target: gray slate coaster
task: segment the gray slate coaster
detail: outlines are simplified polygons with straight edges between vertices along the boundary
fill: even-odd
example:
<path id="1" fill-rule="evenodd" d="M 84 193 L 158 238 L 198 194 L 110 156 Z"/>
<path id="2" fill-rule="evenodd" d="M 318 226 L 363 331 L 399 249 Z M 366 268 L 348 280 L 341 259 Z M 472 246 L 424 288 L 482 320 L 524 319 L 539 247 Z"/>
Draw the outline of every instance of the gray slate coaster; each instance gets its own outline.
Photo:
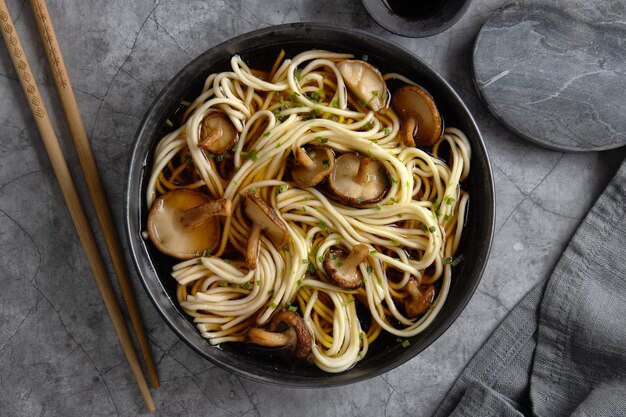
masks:
<path id="1" fill-rule="evenodd" d="M 596 13 L 582 13 L 569 2 L 561 2 L 561 9 L 546 5 L 510 6 L 500 10 L 483 26 L 476 41 L 473 58 L 475 83 L 479 93 L 492 113 L 514 132 L 536 143 L 551 148 L 569 151 L 586 151 L 612 149 L 626 144 L 626 23 L 624 2 L 594 2 L 597 6 Z M 603 9 L 607 3 L 613 3 L 613 9 Z"/>

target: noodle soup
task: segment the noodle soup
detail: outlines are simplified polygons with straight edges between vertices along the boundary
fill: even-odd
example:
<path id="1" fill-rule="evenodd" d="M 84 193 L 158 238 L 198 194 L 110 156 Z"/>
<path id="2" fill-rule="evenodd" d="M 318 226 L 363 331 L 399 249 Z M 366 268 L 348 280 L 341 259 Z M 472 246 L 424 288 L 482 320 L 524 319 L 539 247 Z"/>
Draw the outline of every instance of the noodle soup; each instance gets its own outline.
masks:
<path id="1" fill-rule="evenodd" d="M 145 198 L 149 212 L 146 231 L 155 248 L 178 261 L 170 268 L 178 302 L 207 341 L 213 345 L 234 344 L 261 346 L 281 353 L 284 361 L 308 361 L 328 374 L 346 371 L 366 357 L 369 349 L 382 337 L 393 338 L 406 348 L 411 338 L 426 330 L 445 304 L 452 279 L 452 267 L 462 260 L 458 253 L 469 195 L 462 185 L 470 173 L 471 147 L 464 133 L 455 127 L 444 127 L 443 118 L 428 91 L 399 73 L 382 73 L 364 57 L 312 49 L 289 57 L 282 51 L 269 68 L 249 67 L 240 56 L 232 56 L 229 69 L 208 75 L 200 93 L 181 102 L 181 108 L 167 120 L 163 136 L 155 148 Z"/>

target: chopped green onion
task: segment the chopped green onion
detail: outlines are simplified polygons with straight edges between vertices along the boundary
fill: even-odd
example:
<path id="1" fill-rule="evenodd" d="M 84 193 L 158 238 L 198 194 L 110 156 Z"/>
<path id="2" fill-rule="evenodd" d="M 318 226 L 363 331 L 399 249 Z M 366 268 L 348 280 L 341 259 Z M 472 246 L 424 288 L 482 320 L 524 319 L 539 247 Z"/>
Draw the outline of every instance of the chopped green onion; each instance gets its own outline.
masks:
<path id="1" fill-rule="evenodd" d="M 325 137 L 320 137 L 316 138 L 319 139 L 320 143 L 323 144 L 328 142 L 329 140 L 329 138 Z"/>
<path id="2" fill-rule="evenodd" d="M 453 257 L 446 257 L 442 259 L 442 264 L 445 265 L 450 265 L 452 264 L 454 260 Z"/>
<path id="3" fill-rule="evenodd" d="M 363 54 L 361 58 L 362 60 L 367 62 L 369 58 L 370 57 L 366 54 Z"/>
<path id="4" fill-rule="evenodd" d="M 248 289 L 250 288 L 250 282 L 248 281 L 244 283 L 242 287 L 242 288 L 247 290 Z"/>
<path id="5" fill-rule="evenodd" d="M 256 150 L 252 150 L 248 152 L 245 151 L 241 152 L 241 157 L 245 160 L 251 160 L 255 163 L 258 159 L 258 155 L 257 157 L 258 151 Z"/>
<path id="6" fill-rule="evenodd" d="M 411 345 L 410 344 L 409 340 L 404 340 L 401 342 L 401 346 L 404 348 L 406 348 Z"/>
<path id="7" fill-rule="evenodd" d="M 430 231 L 428 232 L 435 233 L 437 229 L 435 226 L 430 226 L 428 230 Z"/>
<path id="8" fill-rule="evenodd" d="M 391 130 L 387 128 L 386 127 L 383 131 L 383 132 L 385 135 L 389 135 L 391 132 Z"/>
<path id="9" fill-rule="evenodd" d="M 172 127 L 174 126 L 173 122 L 169 119 L 166 119 L 165 122 L 166 125 L 171 128 Z"/>
<path id="10" fill-rule="evenodd" d="M 378 251 L 376 250 L 373 250 L 369 251 L 370 256 L 371 255 L 374 255 L 378 253 Z"/>
<path id="11" fill-rule="evenodd" d="M 382 210 L 382 205 L 380 204 L 376 204 L 376 206 L 375 206 L 377 210 L 380 210 L 378 211 Z"/>
<path id="12" fill-rule="evenodd" d="M 288 307 L 288 309 L 290 312 L 294 312 L 294 313 L 296 312 L 298 307 L 293 305 L 292 305 Z"/>
<path id="13" fill-rule="evenodd" d="M 272 309 L 276 309 L 277 305 L 273 302 L 270 304 L 270 308 Z"/>
<path id="14" fill-rule="evenodd" d="M 262 136 L 264 137 L 268 137 L 270 135 L 270 131 L 265 132 Z"/>
<path id="15" fill-rule="evenodd" d="M 447 196 L 445 200 L 448 205 L 450 205 L 454 204 L 455 200 L 453 197 L 449 196 Z"/>

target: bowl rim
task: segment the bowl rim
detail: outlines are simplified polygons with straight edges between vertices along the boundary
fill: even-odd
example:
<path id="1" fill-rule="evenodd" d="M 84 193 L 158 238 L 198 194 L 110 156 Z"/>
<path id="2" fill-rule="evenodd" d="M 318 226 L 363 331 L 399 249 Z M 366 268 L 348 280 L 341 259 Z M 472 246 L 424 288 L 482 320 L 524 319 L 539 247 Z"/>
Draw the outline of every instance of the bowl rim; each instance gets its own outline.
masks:
<path id="1" fill-rule="evenodd" d="M 160 91 L 146 110 L 133 139 L 132 150 L 128 160 L 124 190 L 124 217 L 126 238 L 133 264 L 148 297 L 160 315 L 177 336 L 201 356 L 221 368 L 233 373 L 255 381 L 279 386 L 297 388 L 310 388 L 346 385 L 366 380 L 390 371 L 410 360 L 437 340 L 458 318 L 473 296 L 483 276 L 492 244 L 495 225 L 495 189 L 490 158 L 479 128 L 473 116 L 459 95 L 445 79 L 427 63 L 407 49 L 371 33 L 351 28 L 314 22 L 302 22 L 270 26 L 245 33 L 231 38 L 209 48 L 187 63 L 176 73 Z M 486 192 L 491 201 L 488 202 L 485 225 L 487 229 L 478 267 L 470 271 L 476 277 L 463 296 L 452 308 L 448 317 L 430 333 L 424 343 L 418 346 L 410 346 L 408 355 L 398 355 L 385 364 L 378 365 L 373 371 L 352 377 L 344 377 L 350 370 L 337 374 L 325 374 L 319 377 L 298 377 L 291 375 L 279 378 L 260 374 L 219 360 L 207 354 L 176 325 L 181 322 L 180 311 L 168 308 L 171 300 L 160 283 L 159 276 L 145 248 L 145 242 L 141 235 L 142 230 L 134 225 L 143 223 L 140 215 L 143 198 L 141 191 L 142 179 L 147 168 L 144 156 L 146 145 L 142 146 L 142 139 L 146 139 L 147 132 L 154 129 L 146 124 L 153 116 L 156 108 L 171 102 L 171 98 L 166 98 L 170 89 L 187 70 L 206 55 L 226 52 L 231 44 L 249 41 L 280 32 L 281 35 L 296 35 L 295 41 L 304 41 L 298 37 L 311 30 L 321 30 L 347 36 L 364 38 L 411 56 L 440 83 L 453 100 L 457 102 L 475 133 L 477 143 L 472 143 L 473 148 L 478 147 L 486 170 Z M 201 339 L 204 348 L 209 345 L 207 339 Z M 331 377 L 344 374 L 343 378 Z M 150 152 L 152 145 L 146 152 Z"/>

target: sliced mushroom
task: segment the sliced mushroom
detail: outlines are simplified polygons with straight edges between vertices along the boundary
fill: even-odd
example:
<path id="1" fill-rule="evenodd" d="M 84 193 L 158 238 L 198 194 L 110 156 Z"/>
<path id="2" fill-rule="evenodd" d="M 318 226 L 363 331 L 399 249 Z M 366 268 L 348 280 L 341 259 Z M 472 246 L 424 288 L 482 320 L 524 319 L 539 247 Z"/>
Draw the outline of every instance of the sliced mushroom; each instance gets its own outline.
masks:
<path id="1" fill-rule="evenodd" d="M 394 94 L 392 105 L 393 110 L 396 112 L 401 120 L 400 135 L 404 144 L 411 147 L 420 146 L 432 146 L 441 137 L 443 130 L 443 122 L 439 112 L 431 95 L 420 87 L 412 85 L 407 85 L 397 90 Z"/>
<path id="2" fill-rule="evenodd" d="M 213 111 L 205 116 L 200 125 L 200 133 L 198 146 L 210 153 L 218 155 L 232 149 L 238 140 L 238 133 L 235 127 L 224 113 L 217 111 Z"/>
<path id="3" fill-rule="evenodd" d="M 386 84 L 380 72 L 373 65 L 361 60 L 347 60 L 341 62 L 337 65 L 338 69 L 350 91 L 359 99 L 365 102 L 370 109 L 377 112 L 388 108 L 387 89 Z"/>
<path id="4" fill-rule="evenodd" d="M 417 283 L 414 279 L 410 279 L 405 288 L 409 294 L 409 296 L 404 302 L 405 313 L 410 318 L 414 318 L 426 312 L 433 303 L 436 291 L 434 286 L 429 284 L 427 285 L 420 285 L 418 289 Z"/>
<path id="5" fill-rule="evenodd" d="M 295 153 L 296 163 L 293 167 L 292 172 L 293 181 L 301 188 L 314 187 L 327 177 L 333 171 L 335 164 L 335 160 L 333 152 L 330 148 L 322 146 L 316 146 L 309 148 L 307 152 L 302 148 L 298 148 Z"/>
<path id="6" fill-rule="evenodd" d="M 148 235 L 159 251 L 179 259 L 190 259 L 207 250 L 214 250 L 220 239 L 220 223 L 215 216 L 229 216 L 231 211 L 231 202 L 227 199 L 211 200 L 209 196 L 196 191 L 185 189 L 176 189 L 168 192 L 158 197 L 154 202 L 148 215 L 147 226 Z"/>
<path id="7" fill-rule="evenodd" d="M 265 233 L 278 250 L 288 243 L 288 231 L 285 223 L 266 202 L 252 193 L 247 193 L 245 197 L 245 212 L 248 217 L 253 223 L 248 242 L 246 253 L 246 264 L 251 269 L 255 269 L 257 265 L 260 237 L 261 232 Z"/>
<path id="8" fill-rule="evenodd" d="M 381 162 L 359 155 L 352 153 L 342 155 L 335 160 L 335 168 L 328 178 L 328 185 L 333 194 L 346 204 L 354 206 L 358 206 L 375 203 L 383 199 L 389 187 L 388 175 L 386 170 Z"/>
<path id="9" fill-rule="evenodd" d="M 340 288 L 353 289 L 360 287 L 362 283 L 362 275 L 358 267 L 366 258 L 368 254 L 368 246 L 360 244 L 353 247 L 349 254 L 346 256 L 344 251 L 340 250 L 334 251 L 331 256 L 324 261 L 323 265 L 326 272 Z"/>
<path id="10" fill-rule="evenodd" d="M 296 313 L 289 311 L 282 311 L 275 316 L 270 325 L 268 330 L 260 328 L 250 328 L 246 335 L 246 342 L 267 347 L 286 347 L 290 348 L 290 355 L 289 359 L 293 361 L 302 361 L 307 359 L 312 349 L 313 339 L 303 319 Z"/>

